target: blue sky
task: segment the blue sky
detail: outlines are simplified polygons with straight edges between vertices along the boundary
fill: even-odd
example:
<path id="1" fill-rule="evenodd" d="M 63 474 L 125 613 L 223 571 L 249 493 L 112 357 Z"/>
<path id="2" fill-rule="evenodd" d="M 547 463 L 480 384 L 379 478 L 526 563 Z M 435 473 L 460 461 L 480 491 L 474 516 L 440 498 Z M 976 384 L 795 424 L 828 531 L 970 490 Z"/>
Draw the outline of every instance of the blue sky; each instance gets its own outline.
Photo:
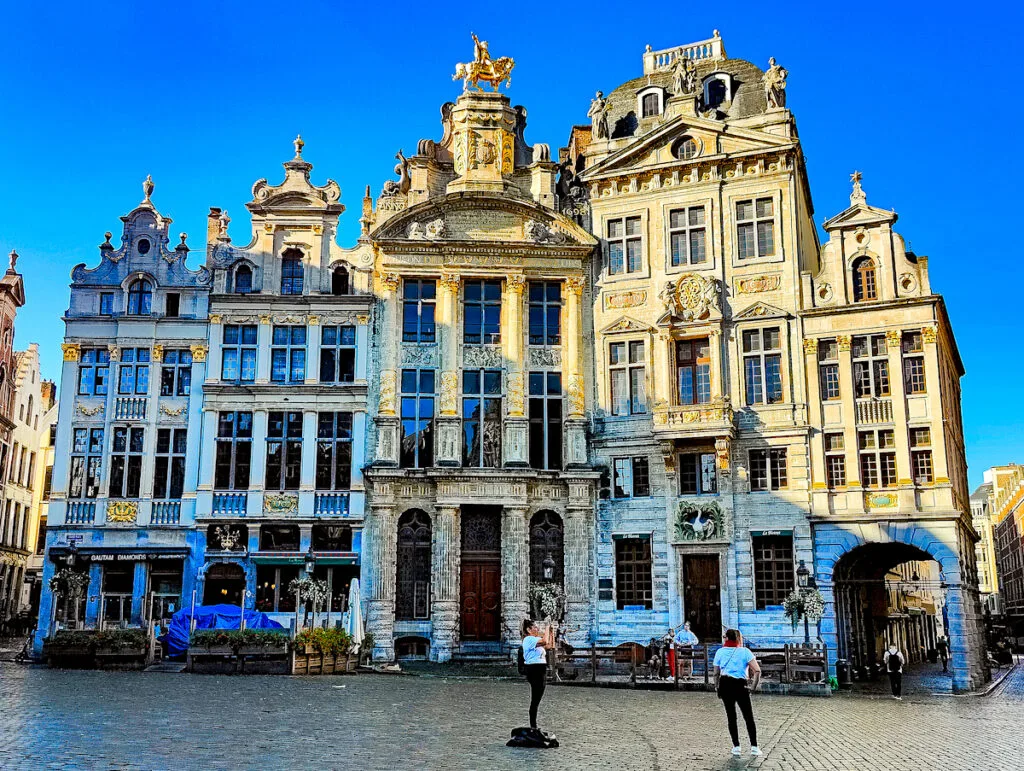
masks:
<path id="1" fill-rule="evenodd" d="M 965 425 L 972 485 L 988 465 L 1023 460 L 1022 362 L 1011 355 L 1019 343 L 1017 306 L 1024 273 L 1017 255 L 1023 199 L 1014 155 L 991 149 L 1018 142 L 1023 103 L 1011 89 L 1019 80 L 1022 11 L 1007 4 L 983 19 L 965 19 L 962 6 L 927 3 L 861 3 L 852 17 L 837 3 L 734 3 L 716 14 L 713 7 L 608 3 L 491 5 L 368 3 L 352 10 L 339 3 L 203 2 L 82 4 L 56 1 L 44 4 L 5 3 L 0 11 L 0 28 L 5 30 L 0 86 L 0 250 L 18 249 L 29 301 L 18 317 L 17 346 L 40 342 L 45 376 L 57 378 L 70 271 L 76 263 L 95 264 L 105 229 L 119 233 L 119 218 L 139 202 L 146 173 L 156 180 L 154 201 L 175 232 L 189 232 L 193 268 L 201 258 L 208 206 L 227 208 L 235 241 L 248 241 L 249 225 L 244 207 L 255 179 L 280 180 L 295 134 L 301 131 L 317 184 L 334 177 L 343 190 L 342 244 L 355 240 L 362 192 L 391 178 L 397 149 L 412 154 L 420 137 L 440 138 L 439 106 L 460 93 L 451 76 L 455 63 L 472 58 L 471 30 L 490 42 L 491 53 L 517 59 L 509 96 L 529 109 L 527 140 L 562 146 L 573 123 L 585 123 L 590 96 L 640 74 L 645 44 L 659 49 L 704 38 L 720 28 L 729 55 L 765 66 L 770 55 L 789 70 L 788 103 L 798 119 L 819 224 L 848 205 L 849 173 L 861 169 L 869 203 L 899 212 L 897 227 L 917 253 L 929 255 L 933 290 L 945 295 L 968 374 L 963 380 Z"/>

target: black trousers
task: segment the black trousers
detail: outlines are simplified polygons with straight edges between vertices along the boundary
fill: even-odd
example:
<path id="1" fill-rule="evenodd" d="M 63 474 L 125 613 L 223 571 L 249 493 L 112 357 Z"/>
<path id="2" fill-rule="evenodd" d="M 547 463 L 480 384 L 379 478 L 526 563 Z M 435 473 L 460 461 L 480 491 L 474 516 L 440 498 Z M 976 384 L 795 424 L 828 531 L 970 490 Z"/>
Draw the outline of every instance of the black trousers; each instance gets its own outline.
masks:
<path id="1" fill-rule="evenodd" d="M 892 695 L 898 697 L 902 697 L 902 672 L 894 672 L 890 671 L 888 674 L 891 686 Z"/>
<path id="2" fill-rule="evenodd" d="M 543 696 L 546 686 L 547 664 L 531 664 L 526 666 L 526 676 L 531 688 L 531 701 L 529 710 L 530 726 L 537 729 L 537 716 L 538 708 Z"/>
<path id="3" fill-rule="evenodd" d="M 746 681 L 721 675 L 720 682 L 720 693 L 727 716 L 729 732 L 734 747 L 739 746 L 739 737 L 736 710 L 737 705 L 743 716 L 751 746 L 757 746 L 756 727 L 752 710 L 749 692 L 746 685 Z"/>

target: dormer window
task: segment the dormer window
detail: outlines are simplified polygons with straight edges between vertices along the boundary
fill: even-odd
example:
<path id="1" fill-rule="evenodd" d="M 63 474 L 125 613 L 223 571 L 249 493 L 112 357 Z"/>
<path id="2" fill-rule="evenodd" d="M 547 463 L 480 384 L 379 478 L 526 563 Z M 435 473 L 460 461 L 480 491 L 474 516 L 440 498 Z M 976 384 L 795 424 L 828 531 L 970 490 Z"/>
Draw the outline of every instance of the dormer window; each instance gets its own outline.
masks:
<path id="1" fill-rule="evenodd" d="M 150 249 L 151 244 L 148 239 L 143 238 L 138 241 L 137 246 L 137 250 L 138 254 L 143 255 L 147 254 Z"/>
<path id="2" fill-rule="evenodd" d="M 237 267 L 234 273 L 234 279 L 233 292 L 239 294 L 247 294 L 253 292 L 253 276 L 252 269 L 247 265 L 244 264 Z"/>
<path id="3" fill-rule="evenodd" d="M 303 291 L 303 267 L 301 253 L 296 250 L 292 249 L 285 252 L 282 260 L 281 277 L 281 295 L 301 295 Z"/>
<path id="4" fill-rule="evenodd" d="M 128 295 L 128 302 L 127 311 L 129 315 L 150 315 L 152 303 L 152 286 L 150 282 L 144 279 L 138 279 L 130 284 Z"/>
<path id="5" fill-rule="evenodd" d="M 663 89 L 656 87 L 650 87 L 645 89 L 638 94 L 638 109 L 642 118 L 648 118 L 657 116 L 662 114 L 664 97 Z"/>
<path id="6" fill-rule="evenodd" d="M 659 114 L 659 102 L 658 95 L 654 93 L 647 94 L 643 97 L 642 112 L 643 117 L 649 117 Z"/>
<path id="7" fill-rule="evenodd" d="M 704 109 L 716 108 L 720 106 L 724 103 L 732 101 L 732 85 L 731 76 L 726 73 L 713 73 L 704 80 L 703 87 Z"/>
<path id="8" fill-rule="evenodd" d="M 337 266 L 332 273 L 332 283 L 331 294 L 335 296 L 345 295 L 349 294 L 350 282 L 350 278 L 348 270 L 342 266 Z"/>
<path id="9" fill-rule="evenodd" d="M 860 258 L 853 263 L 853 287 L 854 301 L 859 302 L 877 299 L 877 289 L 876 270 L 874 262 L 871 258 L 866 256 Z"/>

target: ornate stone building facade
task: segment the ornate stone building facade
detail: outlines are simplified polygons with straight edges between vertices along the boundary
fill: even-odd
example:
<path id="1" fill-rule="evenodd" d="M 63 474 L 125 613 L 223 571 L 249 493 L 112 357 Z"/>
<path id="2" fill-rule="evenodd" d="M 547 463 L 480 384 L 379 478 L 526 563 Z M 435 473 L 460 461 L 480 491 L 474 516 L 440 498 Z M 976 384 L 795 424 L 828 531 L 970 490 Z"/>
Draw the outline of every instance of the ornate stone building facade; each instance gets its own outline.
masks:
<path id="1" fill-rule="evenodd" d="M 0 279 L 0 501 L 4 501 L 6 487 L 10 480 L 11 448 L 11 434 L 17 425 L 14 419 L 16 358 L 14 347 L 15 318 L 18 309 L 25 304 L 25 294 L 23 280 L 16 268 L 18 254 L 13 250 L 9 257 L 9 268 Z M 19 525 L 18 518 L 6 510 L 0 511 L 2 519 L 0 533 L 0 621 L 9 617 L 11 607 L 19 593 L 26 566 L 26 549 L 22 546 L 24 521 Z"/>

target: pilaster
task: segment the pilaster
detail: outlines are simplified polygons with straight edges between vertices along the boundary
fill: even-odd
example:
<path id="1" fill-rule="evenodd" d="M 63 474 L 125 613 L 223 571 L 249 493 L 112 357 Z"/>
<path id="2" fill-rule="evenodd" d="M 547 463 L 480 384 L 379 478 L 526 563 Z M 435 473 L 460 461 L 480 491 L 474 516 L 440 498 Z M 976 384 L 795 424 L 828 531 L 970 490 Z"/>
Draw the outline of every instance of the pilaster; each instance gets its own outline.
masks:
<path id="1" fill-rule="evenodd" d="M 503 635 L 507 644 L 514 646 L 520 641 L 520 625 L 529 613 L 529 533 L 528 522 L 529 516 L 527 507 L 505 507 L 502 516 L 502 532 L 501 536 L 502 552 L 502 609 Z"/>
<path id="2" fill-rule="evenodd" d="M 839 354 L 840 388 L 840 398 L 843 418 L 844 434 L 844 452 L 848 492 L 847 499 L 847 510 L 851 513 L 866 514 L 862 492 L 857 437 L 856 406 L 854 392 L 851 338 L 847 335 L 840 335 L 836 337 Z"/>
<path id="3" fill-rule="evenodd" d="M 897 478 L 899 506 L 901 512 L 910 512 L 916 509 L 909 444 L 909 438 L 907 426 L 907 407 L 903 375 L 901 346 L 902 336 L 898 330 L 888 330 L 886 334 L 886 340 L 889 370 L 889 374 L 897 465 Z"/>
<path id="4" fill-rule="evenodd" d="M 528 421 L 525 415 L 525 367 L 523 315 L 523 296 L 526 284 L 525 276 L 521 273 L 512 273 L 507 276 L 504 284 L 502 302 L 503 352 L 506 364 L 505 403 L 505 418 L 503 428 L 503 464 L 507 467 L 525 467 L 529 466 L 528 451 Z"/>
<path id="5" fill-rule="evenodd" d="M 266 384 L 270 383 L 272 333 L 271 316 L 267 314 L 260 316 L 257 335 L 257 366 L 255 384 Z"/>
<path id="6" fill-rule="evenodd" d="M 449 661 L 459 641 L 459 597 L 461 554 L 461 521 L 459 507 L 437 507 L 433 524 L 431 605 L 432 637 L 431 659 L 440 662 Z"/>
<path id="7" fill-rule="evenodd" d="M 576 644 L 586 642 L 589 631 L 592 627 L 590 617 L 592 607 L 590 562 L 592 549 L 591 536 L 593 529 L 593 508 L 590 498 L 590 485 L 569 480 L 570 503 L 566 510 L 564 548 L 564 564 L 566 607 L 566 625 L 569 632 L 570 639 Z"/>
<path id="8" fill-rule="evenodd" d="M 369 536 L 367 544 L 372 571 L 367 603 L 367 632 L 373 635 L 374 645 L 372 656 L 375 661 L 389 661 L 394 659 L 394 635 L 397 535 L 397 515 L 392 503 L 371 505 L 371 516 L 368 524 Z"/>
<path id="9" fill-rule="evenodd" d="M 949 473 L 946 452 L 945 434 L 954 425 L 953 421 L 946 421 L 947 410 L 943 406 L 941 383 L 938 359 L 939 351 L 937 344 L 937 329 L 933 327 L 926 327 L 921 330 L 924 347 L 926 386 L 929 395 L 930 411 L 932 418 L 932 450 L 933 478 L 936 484 L 949 484 Z"/>

